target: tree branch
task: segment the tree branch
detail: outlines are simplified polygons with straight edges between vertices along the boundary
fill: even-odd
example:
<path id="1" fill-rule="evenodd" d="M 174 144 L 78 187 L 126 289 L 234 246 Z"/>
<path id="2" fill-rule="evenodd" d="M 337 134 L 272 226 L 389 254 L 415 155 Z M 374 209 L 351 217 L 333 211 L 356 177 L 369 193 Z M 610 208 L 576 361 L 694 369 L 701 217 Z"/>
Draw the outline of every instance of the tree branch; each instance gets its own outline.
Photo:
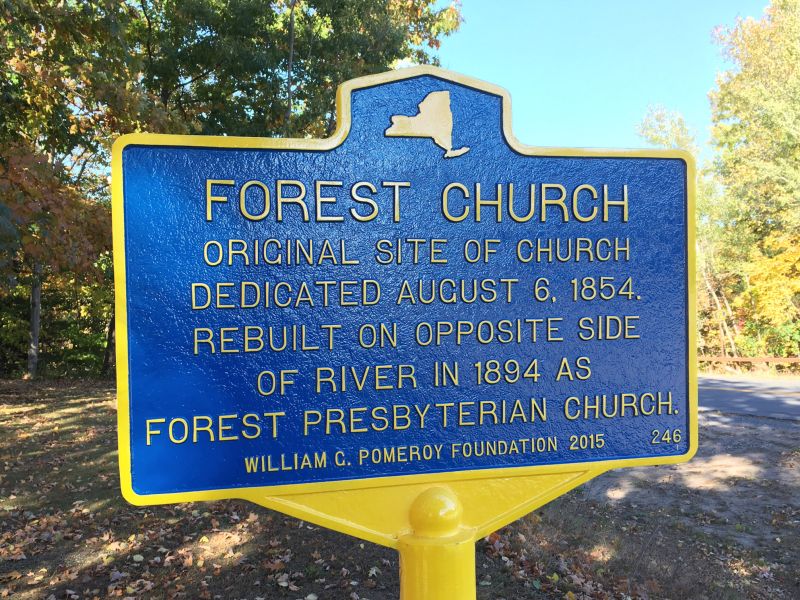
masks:
<path id="1" fill-rule="evenodd" d="M 153 64 L 152 45 L 151 46 L 152 38 L 152 25 L 147 9 L 146 4 L 146 0 L 140 0 L 140 4 L 142 11 L 144 17 L 147 25 L 148 34 L 146 42 L 146 47 L 148 58 L 149 65 L 151 69 Z"/>
<path id="2" fill-rule="evenodd" d="M 213 67 L 208 69 L 196 76 L 185 82 L 179 82 L 173 89 L 174 92 L 193 83 L 201 79 L 206 77 L 213 72 L 214 68 Z"/>

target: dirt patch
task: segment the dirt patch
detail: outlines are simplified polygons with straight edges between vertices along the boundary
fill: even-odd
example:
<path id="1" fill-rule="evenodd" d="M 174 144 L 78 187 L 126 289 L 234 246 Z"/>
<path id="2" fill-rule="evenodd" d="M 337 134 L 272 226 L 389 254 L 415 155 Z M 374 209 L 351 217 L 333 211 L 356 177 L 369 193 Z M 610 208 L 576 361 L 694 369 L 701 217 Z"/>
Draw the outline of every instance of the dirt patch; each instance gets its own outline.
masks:
<path id="1" fill-rule="evenodd" d="M 754 418 L 703 412 L 700 417 L 700 447 L 691 463 L 610 471 L 490 537 L 483 545 L 484 555 L 504 567 L 489 580 L 494 592 L 484 598 L 584 598 L 747 599 L 800 599 L 800 423 L 796 421 Z"/>
<path id="2" fill-rule="evenodd" d="M 800 547 L 798 524 L 800 517 L 800 423 L 785 420 L 753 418 L 705 412 L 700 414 L 701 441 L 698 453 L 692 461 L 681 465 L 626 469 L 609 473 L 586 484 L 582 492 L 591 500 L 619 506 L 639 505 L 662 509 L 687 524 L 695 522 L 697 515 L 702 516 L 697 526 L 705 533 L 730 539 L 741 546 L 756 549 L 777 559 L 784 555 L 783 549 L 788 546 Z"/>
<path id="3" fill-rule="evenodd" d="M 136 509 L 120 499 L 117 470 L 114 391 L 109 384 L 0 382 L 0 597 L 32 599 L 136 598 L 305 599 L 387 600 L 398 597 L 398 560 L 395 552 L 236 500 Z M 779 599 L 800 598 L 800 513 L 800 423 L 705 413 L 701 417 L 701 447 L 696 459 L 687 465 L 623 470 L 606 474 L 480 542 L 476 548 L 478 597 L 482 599 L 550 598 Z"/>

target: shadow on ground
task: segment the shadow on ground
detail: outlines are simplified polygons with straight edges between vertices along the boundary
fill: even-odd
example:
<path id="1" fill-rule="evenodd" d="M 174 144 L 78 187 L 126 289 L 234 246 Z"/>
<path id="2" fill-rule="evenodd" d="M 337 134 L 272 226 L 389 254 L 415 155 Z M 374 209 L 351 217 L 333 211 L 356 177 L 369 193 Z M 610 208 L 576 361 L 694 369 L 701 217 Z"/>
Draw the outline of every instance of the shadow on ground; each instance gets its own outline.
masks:
<path id="1" fill-rule="evenodd" d="M 0 382 L 0 597 L 70 599 L 119 597 L 255 599 L 259 598 L 381 600 L 398 597 L 398 561 L 395 552 L 239 501 L 136 508 L 120 499 L 117 469 L 114 389 L 106 384 Z M 476 547 L 478 595 L 482 599 L 551 598 L 780 599 L 800 598 L 799 575 L 800 423 L 703 413 L 700 450 L 695 460 L 686 465 L 622 470 L 606 474 L 480 542 Z"/>

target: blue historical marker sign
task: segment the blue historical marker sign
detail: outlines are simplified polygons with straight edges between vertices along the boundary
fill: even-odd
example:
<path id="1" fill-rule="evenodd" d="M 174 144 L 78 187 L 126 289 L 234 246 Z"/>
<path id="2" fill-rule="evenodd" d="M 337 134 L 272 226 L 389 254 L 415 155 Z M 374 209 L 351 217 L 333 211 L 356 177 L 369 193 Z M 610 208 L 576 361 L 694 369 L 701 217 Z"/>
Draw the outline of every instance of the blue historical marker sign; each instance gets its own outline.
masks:
<path id="1" fill-rule="evenodd" d="M 355 80 L 339 91 L 339 130 L 328 140 L 284 140 L 137 135 L 123 137 L 114 149 L 114 196 L 119 329 L 120 441 L 123 486 L 129 498 L 189 499 L 213 491 L 330 483 L 334 487 L 352 487 L 367 479 L 415 475 L 431 481 L 446 473 L 537 473 L 596 463 L 609 467 L 685 461 L 696 448 L 696 384 L 693 377 L 692 165 L 688 154 L 663 151 L 586 151 L 524 147 L 512 137 L 507 96 L 495 87 L 428 69 Z"/>

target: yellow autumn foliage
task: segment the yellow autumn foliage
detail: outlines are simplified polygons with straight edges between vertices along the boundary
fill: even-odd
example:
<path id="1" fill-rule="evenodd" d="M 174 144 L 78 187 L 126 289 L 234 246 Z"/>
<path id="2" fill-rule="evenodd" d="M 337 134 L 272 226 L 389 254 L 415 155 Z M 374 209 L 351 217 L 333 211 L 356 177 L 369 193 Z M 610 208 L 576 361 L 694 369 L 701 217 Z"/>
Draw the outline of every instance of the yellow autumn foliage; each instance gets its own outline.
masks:
<path id="1" fill-rule="evenodd" d="M 750 254 L 750 259 L 746 266 L 747 289 L 736 301 L 736 306 L 746 308 L 773 327 L 781 327 L 800 318 L 800 309 L 795 301 L 800 294 L 800 236 L 783 233 L 774 233 L 764 240 L 762 248 L 753 248 Z"/>

